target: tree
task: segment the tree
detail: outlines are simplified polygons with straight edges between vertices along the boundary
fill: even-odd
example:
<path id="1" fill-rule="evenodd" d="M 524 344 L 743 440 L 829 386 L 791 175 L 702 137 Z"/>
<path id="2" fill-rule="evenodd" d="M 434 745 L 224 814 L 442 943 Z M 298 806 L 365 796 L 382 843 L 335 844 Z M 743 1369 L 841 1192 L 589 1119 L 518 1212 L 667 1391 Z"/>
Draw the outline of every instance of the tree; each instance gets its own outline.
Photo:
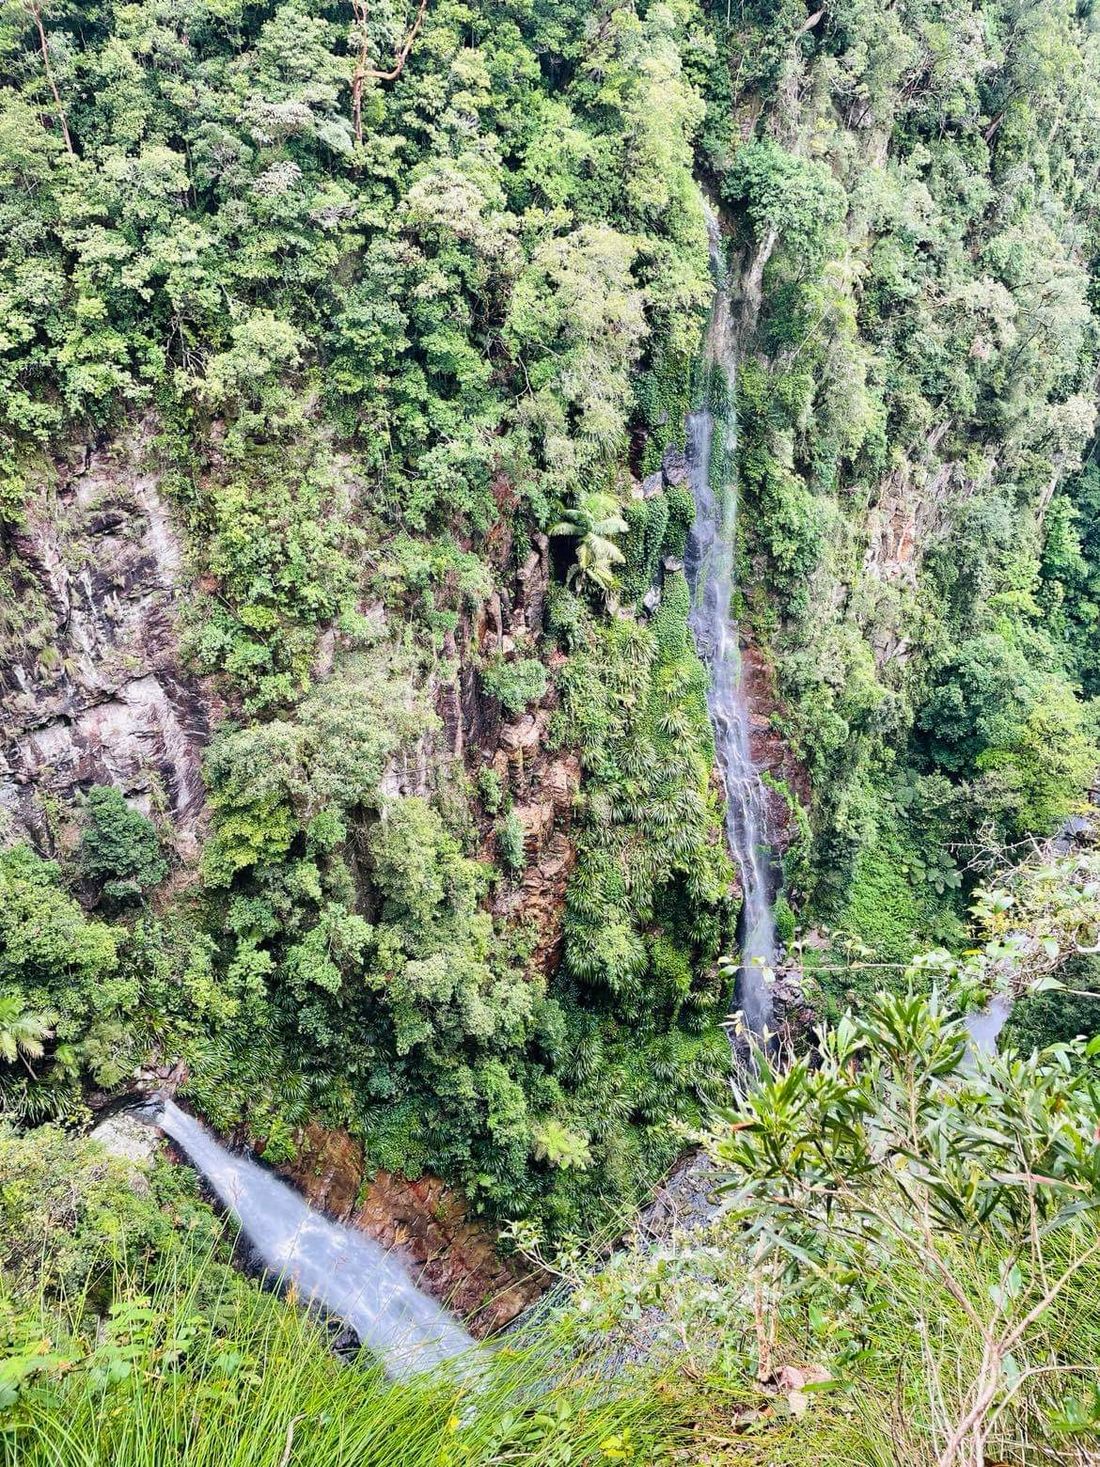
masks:
<path id="1" fill-rule="evenodd" d="M 1012 814 L 1016 833 L 1052 833 L 1081 804 L 1100 763 L 1100 755 L 1086 710 L 1065 683 L 1051 678 L 1045 679 L 1026 718 L 1005 747 L 987 749 L 978 760 L 979 769 L 999 771 L 1011 781 L 1014 808 Z"/>
<path id="2" fill-rule="evenodd" d="M 102 996 L 107 980 L 117 967 L 117 944 L 113 930 L 103 923 L 89 920 L 76 902 L 59 888 L 57 865 L 43 861 L 25 845 L 0 852 L 0 907 L 5 917 L 0 932 L 0 985 L 16 984 L 38 1004 L 39 997 L 60 1000 L 66 994 L 78 1005 Z"/>
<path id="3" fill-rule="evenodd" d="M 996 634 L 966 640 L 935 669 L 935 686 L 918 713 L 917 723 L 933 761 L 941 768 L 953 773 L 971 773 L 987 749 L 1008 747 L 1027 714 L 1034 695 L 1034 676 L 1023 654 Z"/>
<path id="4" fill-rule="evenodd" d="M 78 853 L 78 863 L 83 875 L 98 886 L 104 896 L 119 901 L 136 899 L 165 878 L 168 868 L 156 827 L 141 812 L 130 806 L 117 787 L 99 785 L 89 792 L 85 805 L 86 822 Z"/>
<path id="5" fill-rule="evenodd" d="M 958 1380 L 951 1364 L 937 1371 L 936 1467 L 958 1467 L 987 1460 L 986 1448 L 1031 1372 L 1018 1363 L 1034 1347 L 1044 1316 L 1100 1256 L 1100 1158 L 1093 1141 L 1100 1114 L 1084 1060 L 1100 1052 L 1100 1043 L 1022 1057 L 1013 1054 L 974 1059 L 964 1023 L 943 995 L 910 992 L 878 995 L 858 1014 L 848 1014 L 832 1032 L 818 1031 L 815 1064 L 800 1058 L 781 1071 L 759 1056 L 759 1073 L 716 1145 L 736 1219 L 743 1224 L 757 1292 L 757 1332 L 761 1375 L 770 1373 L 777 1310 L 793 1308 L 795 1293 L 811 1311 L 875 1306 L 876 1292 L 889 1287 L 897 1322 L 919 1339 L 924 1321 L 954 1319 L 954 1329 L 978 1344 L 974 1372 Z"/>
<path id="6" fill-rule="evenodd" d="M 0 1058 L 9 1065 L 21 1062 L 31 1077 L 36 1077 L 30 1061 L 41 1059 L 45 1052 L 45 1042 L 53 1036 L 55 1016 L 47 1011 L 35 1011 L 29 1007 L 23 994 L 17 991 L 0 994 Z"/>
<path id="7" fill-rule="evenodd" d="M 567 581 L 585 583 L 596 588 L 607 602 L 611 601 L 615 582 L 614 567 L 624 562 L 624 555 L 614 540 L 628 529 L 616 502 L 610 495 L 588 491 L 571 507 L 565 511 L 563 517 L 550 531 L 551 535 L 572 537 L 578 541 L 576 560 L 567 574 Z"/>
<path id="8" fill-rule="evenodd" d="M 785 1311 L 838 1312 L 850 1319 L 879 1307 L 884 1291 L 906 1339 L 927 1340 L 927 1329 L 952 1319 L 957 1351 L 941 1371 L 937 1353 L 924 1349 L 924 1361 L 934 1370 L 936 1467 L 961 1467 L 991 1459 L 986 1450 L 1031 1377 L 1056 1373 L 1040 1339 L 1048 1311 L 1100 1262 L 1100 1153 L 1095 1144 L 1100 1107 L 1090 1063 L 1100 1054 L 1100 1039 L 1021 1054 L 982 1054 L 970 1042 L 966 1016 L 994 987 L 1008 994 L 1049 987 L 1068 955 L 1095 950 L 1100 924 L 1100 862 L 1086 852 L 1052 864 L 1038 859 L 1009 874 L 1003 886 L 979 893 L 973 906 L 979 944 L 958 959 L 939 951 L 913 959 L 904 993 L 878 993 L 831 1029 L 818 1028 L 812 1054 L 779 1063 L 762 1052 L 739 1086 L 739 1103 L 717 1131 L 714 1146 L 754 1284 L 758 1370 L 770 1374 L 779 1316 Z M 1042 1363 L 1030 1369 L 1020 1365 L 1034 1346 Z"/>
<path id="9" fill-rule="evenodd" d="M 770 139 L 753 139 L 737 150 L 732 168 L 722 188 L 728 200 L 744 204 L 758 243 L 770 250 L 777 237 L 799 264 L 799 269 L 822 258 L 830 233 L 844 216 L 845 194 L 824 163 L 802 159 Z"/>

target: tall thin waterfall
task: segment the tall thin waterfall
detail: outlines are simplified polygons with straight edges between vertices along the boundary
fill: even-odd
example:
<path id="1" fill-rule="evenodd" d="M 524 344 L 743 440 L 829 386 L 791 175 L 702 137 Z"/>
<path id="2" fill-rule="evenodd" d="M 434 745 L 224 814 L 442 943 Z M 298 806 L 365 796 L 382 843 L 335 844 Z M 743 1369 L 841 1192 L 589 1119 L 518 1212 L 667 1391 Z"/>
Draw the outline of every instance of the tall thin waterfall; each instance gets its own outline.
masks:
<path id="1" fill-rule="evenodd" d="M 738 500 L 735 470 L 735 345 L 730 318 L 730 294 L 717 222 L 708 208 L 707 218 L 716 291 L 704 346 L 695 410 L 687 418 L 687 473 L 695 502 L 695 521 L 688 540 L 685 561 L 694 601 L 690 622 L 699 655 L 708 669 L 708 704 L 726 799 L 726 828 L 729 847 L 739 869 L 744 890 L 740 934 L 741 963 L 737 995 L 746 1024 L 759 1036 L 773 1016 L 768 978 L 775 962 L 775 935 L 767 845 L 765 791 L 751 754 L 748 710 L 742 689 L 739 632 L 732 610 Z"/>
<path id="2" fill-rule="evenodd" d="M 237 1218 L 243 1233 L 272 1274 L 293 1286 L 303 1301 L 314 1301 L 352 1325 L 362 1344 L 378 1355 L 388 1375 L 401 1378 L 472 1350 L 473 1340 L 438 1304 L 417 1290 L 401 1266 L 373 1241 L 318 1214 L 290 1187 L 253 1160 L 228 1152 L 202 1124 L 166 1099 L 163 1110 L 149 1116 L 183 1150 L 223 1204 Z"/>

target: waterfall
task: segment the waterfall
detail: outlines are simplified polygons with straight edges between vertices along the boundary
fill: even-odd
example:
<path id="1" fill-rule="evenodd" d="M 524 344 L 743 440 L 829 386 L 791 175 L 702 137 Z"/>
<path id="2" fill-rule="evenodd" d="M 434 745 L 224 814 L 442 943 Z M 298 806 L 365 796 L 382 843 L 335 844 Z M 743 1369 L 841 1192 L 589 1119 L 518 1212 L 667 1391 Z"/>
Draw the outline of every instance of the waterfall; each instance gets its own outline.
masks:
<path id="1" fill-rule="evenodd" d="M 739 933 L 741 961 L 736 994 L 747 1026 L 760 1036 L 773 1016 L 768 982 L 776 959 L 771 877 L 766 838 L 766 794 L 753 760 L 749 735 L 749 712 L 742 689 L 739 632 L 732 610 L 738 500 L 734 456 L 736 440 L 735 392 L 736 362 L 730 315 L 730 294 L 716 218 L 708 207 L 707 220 L 716 292 L 704 345 L 695 409 L 686 421 L 688 477 L 695 503 L 695 520 L 687 542 L 685 565 L 693 599 L 690 623 L 698 653 L 708 670 L 707 702 L 714 733 L 718 765 L 725 790 L 727 842 L 741 875 L 743 904 Z"/>
<path id="2" fill-rule="evenodd" d="M 319 1215 L 289 1186 L 252 1159 L 231 1153 L 200 1123 L 168 1100 L 150 1118 L 181 1148 L 221 1202 L 236 1218 L 244 1235 L 273 1276 L 293 1286 L 301 1300 L 314 1303 L 349 1323 L 363 1344 L 378 1356 L 388 1375 L 400 1378 L 469 1352 L 474 1341 L 438 1304 L 416 1289 L 403 1268 L 374 1241 Z"/>

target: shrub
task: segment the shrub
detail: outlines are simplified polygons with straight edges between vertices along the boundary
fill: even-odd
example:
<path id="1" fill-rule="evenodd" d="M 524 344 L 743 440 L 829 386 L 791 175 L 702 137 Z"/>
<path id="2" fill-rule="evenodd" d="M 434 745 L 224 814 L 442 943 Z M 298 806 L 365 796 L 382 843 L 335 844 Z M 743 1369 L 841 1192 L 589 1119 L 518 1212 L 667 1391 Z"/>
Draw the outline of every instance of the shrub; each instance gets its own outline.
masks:
<path id="1" fill-rule="evenodd" d="M 774 906 L 774 919 L 776 935 L 784 947 L 788 947 L 793 940 L 795 932 L 795 915 L 785 895 L 781 894 L 777 897 Z"/>
<path id="2" fill-rule="evenodd" d="M 492 767 L 485 767 L 479 772 L 477 782 L 483 805 L 488 813 L 494 815 L 499 812 L 503 799 L 503 791 L 500 777 Z"/>
<path id="3" fill-rule="evenodd" d="M 513 715 L 521 713 L 528 705 L 541 699 L 547 689 L 548 675 L 545 667 L 538 659 L 526 658 L 509 661 L 498 655 L 481 669 L 481 679 L 486 691 L 498 699 L 506 710 Z"/>
<path id="4" fill-rule="evenodd" d="M 506 870 L 513 875 L 519 874 L 526 866 L 525 841 L 525 832 L 524 827 L 515 811 L 511 810 L 500 825 L 498 832 L 498 846 L 502 862 Z"/>

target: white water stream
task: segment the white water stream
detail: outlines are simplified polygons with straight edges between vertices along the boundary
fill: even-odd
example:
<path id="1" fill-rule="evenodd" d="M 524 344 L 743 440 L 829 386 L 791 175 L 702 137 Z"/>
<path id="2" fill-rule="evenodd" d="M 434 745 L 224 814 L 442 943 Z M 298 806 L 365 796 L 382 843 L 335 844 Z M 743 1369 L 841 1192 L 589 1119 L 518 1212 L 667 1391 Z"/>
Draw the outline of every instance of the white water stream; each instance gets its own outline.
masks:
<path id="1" fill-rule="evenodd" d="M 745 1022 L 755 1035 L 762 1035 L 772 1020 L 772 1005 L 769 985 L 775 962 L 775 935 L 766 833 L 766 793 L 751 754 L 749 712 L 742 687 L 739 630 L 731 606 L 734 589 L 738 496 L 735 469 L 736 422 L 735 409 L 736 356 L 730 317 L 730 295 L 717 221 L 708 209 L 707 217 L 716 293 L 704 346 L 696 409 L 687 418 L 687 464 L 696 515 L 685 553 L 685 569 L 694 595 L 690 623 L 699 655 L 709 671 L 707 700 L 726 799 L 726 830 L 729 847 L 739 869 L 743 890 L 737 997 Z"/>
<path id="2" fill-rule="evenodd" d="M 331 1221 L 315 1211 L 289 1186 L 251 1158 L 229 1152 L 202 1124 L 168 1100 L 148 1117 L 179 1146 L 222 1203 L 237 1219 L 244 1235 L 275 1279 L 293 1287 L 302 1301 L 315 1303 L 350 1324 L 362 1344 L 378 1356 L 388 1375 L 400 1378 L 472 1351 L 474 1341 L 436 1302 L 418 1290 L 398 1262 L 364 1234 Z"/>

